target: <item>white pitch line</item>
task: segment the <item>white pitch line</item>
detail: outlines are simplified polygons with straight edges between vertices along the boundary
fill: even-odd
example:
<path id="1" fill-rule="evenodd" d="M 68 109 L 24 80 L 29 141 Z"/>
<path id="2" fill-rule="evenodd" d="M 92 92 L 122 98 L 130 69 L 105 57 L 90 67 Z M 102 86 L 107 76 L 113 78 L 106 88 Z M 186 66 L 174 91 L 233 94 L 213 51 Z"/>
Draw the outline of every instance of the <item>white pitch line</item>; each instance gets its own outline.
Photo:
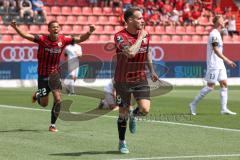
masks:
<path id="1" fill-rule="evenodd" d="M 112 159 L 115 160 L 158 160 L 173 159 L 186 159 L 201 158 L 209 158 L 224 157 L 240 157 L 240 154 L 225 154 L 221 155 L 201 155 L 185 156 L 180 156 L 164 157 L 156 157 L 136 158 L 120 159 Z"/>
<path id="2" fill-rule="evenodd" d="M 142 122 L 158 123 L 167 124 L 176 125 L 192 127 L 208 129 L 212 129 L 225 131 L 240 132 L 240 130 L 238 129 L 223 128 L 219 127 L 208 126 L 204 125 L 200 125 L 185 123 L 172 122 L 164 121 L 148 120 L 143 120 Z M 43 109 L 45 108 L 39 109 L 35 108 L 23 107 L 18 106 L 4 105 L 0 105 L 1 108 L 5 108 L 16 109 L 28 110 L 35 111 L 35 110 L 40 111 L 49 112 L 52 110 Z M 116 116 L 112 116 L 104 115 L 101 117 L 113 118 L 117 118 Z M 71 112 L 76 114 L 80 114 L 83 112 Z"/>

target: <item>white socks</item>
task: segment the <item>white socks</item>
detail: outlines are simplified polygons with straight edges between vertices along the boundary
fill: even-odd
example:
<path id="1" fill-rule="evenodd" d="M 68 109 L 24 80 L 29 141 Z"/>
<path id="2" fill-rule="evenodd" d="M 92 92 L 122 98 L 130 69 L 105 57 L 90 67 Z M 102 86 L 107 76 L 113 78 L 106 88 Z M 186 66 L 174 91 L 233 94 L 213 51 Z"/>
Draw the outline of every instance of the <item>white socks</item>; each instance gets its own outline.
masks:
<path id="1" fill-rule="evenodd" d="M 228 89 L 226 88 L 221 88 L 220 90 L 220 94 L 221 108 L 222 112 L 223 111 L 227 109 L 228 94 Z"/>
<path id="2" fill-rule="evenodd" d="M 207 86 L 203 87 L 205 88 L 202 88 L 199 94 L 199 96 L 198 94 L 192 102 L 192 104 L 196 105 L 203 97 L 213 90 L 214 89 Z"/>
<path id="3" fill-rule="evenodd" d="M 74 87 L 74 80 L 72 78 L 69 83 L 69 89 L 71 94 L 75 94 Z"/>

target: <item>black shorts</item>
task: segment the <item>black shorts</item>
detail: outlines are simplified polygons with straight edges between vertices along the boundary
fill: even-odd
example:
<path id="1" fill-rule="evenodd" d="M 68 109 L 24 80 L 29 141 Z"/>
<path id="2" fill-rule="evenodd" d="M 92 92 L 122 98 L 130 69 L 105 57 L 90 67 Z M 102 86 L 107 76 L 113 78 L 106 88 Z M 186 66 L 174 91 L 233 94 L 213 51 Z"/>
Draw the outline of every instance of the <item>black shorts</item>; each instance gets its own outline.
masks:
<path id="1" fill-rule="evenodd" d="M 61 90 L 62 88 L 61 82 L 59 74 L 57 74 L 47 77 L 39 76 L 38 79 L 38 91 L 37 91 L 40 95 L 40 97 L 43 97 L 48 96 L 49 92 L 50 92 L 57 89 Z"/>
<path id="2" fill-rule="evenodd" d="M 114 86 L 116 90 L 116 104 L 120 107 L 127 107 L 131 105 L 131 95 L 133 95 L 136 100 L 138 100 L 145 99 L 150 100 L 150 88 L 147 81 L 142 81 L 142 82 L 130 84 L 128 83 L 115 83 Z"/>

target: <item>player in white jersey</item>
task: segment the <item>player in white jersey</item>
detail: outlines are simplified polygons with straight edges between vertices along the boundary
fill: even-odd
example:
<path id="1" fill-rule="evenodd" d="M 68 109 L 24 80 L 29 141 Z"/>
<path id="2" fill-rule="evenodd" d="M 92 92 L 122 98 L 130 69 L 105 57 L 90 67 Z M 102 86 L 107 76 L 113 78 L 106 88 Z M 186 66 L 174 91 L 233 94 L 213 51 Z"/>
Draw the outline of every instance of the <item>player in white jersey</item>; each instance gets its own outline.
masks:
<path id="1" fill-rule="evenodd" d="M 224 21 L 222 17 L 223 16 L 218 15 L 216 16 L 215 16 L 213 20 L 214 28 L 211 32 L 209 36 L 207 47 L 207 70 L 205 79 L 207 82 L 207 86 L 201 89 L 200 93 L 196 96 L 194 100 L 189 104 L 190 108 L 190 111 L 192 115 L 196 115 L 196 107 L 199 101 L 206 95 L 213 90 L 216 82 L 218 81 L 220 84 L 220 90 L 221 110 L 220 114 L 225 114 L 236 115 L 236 113 L 231 111 L 227 108 L 228 95 L 227 82 L 227 76 L 226 69 L 224 63 L 225 62 L 226 63 L 233 68 L 235 68 L 236 64 L 225 56 L 223 54 L 223 43 L 221 35 L 221 33 L 224 29 Z"/>
<path id="2" fill-rule="evenodd" d="M 117 110 L 118 108 L 118 107 L 115 102 L 116 92 L 112 81 L 111 81 L 106 85 L 104 87 L 104 93 L 105 99 L 101 100 L 98 106 L 101 109 L 110 109 Z"/>
<path id="3" fill-rule="evenodd" d="M 68 45 L 65 49 L 65 53 L 64 51 L 65 56 L 67 56 L 68 60 L 78 57 L 80 58 L 82 55 L 82 49 L 80 45 L 76 44 L 70 44 L 72 45 Z M 70 80 L 66 80 L 65 82 L 67 86 L 67 89 L 69 93 L 69 95 L 73 95 L 75 94 L 74 87 L 74 83 L 76 80 L 78 76 L 79 67 L 78 69 L 78 67 L 72 71 L 69 76 Z M 79 62 L 80 61 L 76 61 L 77 64 L 75 65 L 79 66 Z M 70 63 L 69 63 L 68 65 L 73 65 Z M 70 66 L 68 67 L 71 68 Z"/>

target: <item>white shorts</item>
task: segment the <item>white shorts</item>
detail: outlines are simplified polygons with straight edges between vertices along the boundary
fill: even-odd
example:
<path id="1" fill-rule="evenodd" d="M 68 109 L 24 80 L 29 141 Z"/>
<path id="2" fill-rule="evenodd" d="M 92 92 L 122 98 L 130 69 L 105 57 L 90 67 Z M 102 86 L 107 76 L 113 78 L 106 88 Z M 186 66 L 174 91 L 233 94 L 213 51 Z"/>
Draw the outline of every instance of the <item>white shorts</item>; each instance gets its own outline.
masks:
<path id="1" fill-rule="evenodd" d="M 107 92 L 105 92 L 105 99 L 108 105 L 115 105 L 115 103 L 116 105 L 115 100 L 112 94 Z"/>
<path id="2" fill-rule="evenodd" d="M 227 74 L 226 69 L 208 69 L 206 73 L 205 80 L 209 83 L 216 83 L 218 81 L 227 80 Z"/>

